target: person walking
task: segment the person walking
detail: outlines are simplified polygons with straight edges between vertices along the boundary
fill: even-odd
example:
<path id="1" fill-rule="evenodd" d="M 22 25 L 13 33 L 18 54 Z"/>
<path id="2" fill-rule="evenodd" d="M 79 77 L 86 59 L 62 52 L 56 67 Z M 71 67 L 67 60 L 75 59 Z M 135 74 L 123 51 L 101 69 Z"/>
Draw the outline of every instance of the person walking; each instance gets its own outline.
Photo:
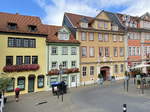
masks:
<path id="1" fill-rule="evenodd" d="M 15 90 L 15 99 L 17 103 L 19 100 L 20 88 L 18 86 Z"/>

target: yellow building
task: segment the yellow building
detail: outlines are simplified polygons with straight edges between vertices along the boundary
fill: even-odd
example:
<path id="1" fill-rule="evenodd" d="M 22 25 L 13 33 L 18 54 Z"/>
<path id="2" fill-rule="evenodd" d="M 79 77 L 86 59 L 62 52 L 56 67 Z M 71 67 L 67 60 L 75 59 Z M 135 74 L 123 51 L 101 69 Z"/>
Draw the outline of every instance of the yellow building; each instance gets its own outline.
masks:
<path id="1" fill-rule="evenodd" d="M 2 74 L 7 75 L 7 76 L 12 78 L 11 82 L 8 86 L 6 90 L 6 95 L 14 95 L 14 89 L 18 86 L 21 90 L 21 94 L 32 92 L 42 91 L 45 90 L 45 85 L 46 85 L 45 81 L 46 69 L 46 46 L 45 42 L 46 38 L 44 37 L 48 36 L 44 33 L 42 26 L 43 28 L 41 21 L 38 17 L 30 16 L 25 16 L 17 14 L 0 13 L 0 53 L 1 51 L 0 58 L 0 75 Z"/>
<path id="2" fill-rule="evenodd" d="M 65 13 L 63 23 L 63 25 L 67 26 L 74 34 L 76 37 L 76 39 L 80 41 L 80 68 L 81 84 L 88 84 L 96 82 L 98 78 L 98 74 L 101 73 L 104 79 L 105 80 L 109 80 L 113 75 L 117 79 L 123 78 L 125 70 L 125 49 L 124 36 L 125 32 L 122 30 L 121 26 L 118 26 L 118 24 L 115 18 L 116 17 L 114 14 L 104 11 L 100 12 L 96 17 L 89 17 L 81 15 L 73 14 L 69 13 Z"/>

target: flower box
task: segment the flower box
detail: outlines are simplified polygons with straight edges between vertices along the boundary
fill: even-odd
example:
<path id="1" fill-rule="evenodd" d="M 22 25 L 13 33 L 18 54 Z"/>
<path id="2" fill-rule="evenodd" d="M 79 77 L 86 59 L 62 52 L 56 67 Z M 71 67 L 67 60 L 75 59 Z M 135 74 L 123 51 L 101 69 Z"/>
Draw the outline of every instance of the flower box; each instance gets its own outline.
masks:
<path id="1" fill-rule="evenodd" d="M 67 69 L 69 68 L 64 68 L 63 70 L 63 74 L 75 73 L 79 72 L 79 69 L 77 68 L 71 68 Z M 55 69 L 51 69 L 48 73 L 48 75 L 59 75 L 60 71 L 61 70 Z"/>
<path id="2" fill-rule="evenodd" d="M 3 70 L 5 72 L 16 72 L 29 71 L 34 71 L 39 69 L 41 67 L 37 64 L 26 64 L 24 65 L 9 65 L 4 67 Z"/>

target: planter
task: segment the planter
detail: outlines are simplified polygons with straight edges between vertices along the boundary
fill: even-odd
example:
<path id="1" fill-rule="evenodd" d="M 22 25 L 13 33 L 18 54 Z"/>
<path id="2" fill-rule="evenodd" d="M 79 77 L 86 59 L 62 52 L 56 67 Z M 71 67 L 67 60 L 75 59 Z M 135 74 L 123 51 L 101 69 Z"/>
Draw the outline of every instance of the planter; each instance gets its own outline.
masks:
<path id="1" fill-rule="evenodd" d="M 37 64 L 27 64 L 25 65 L 9 65 L 4 67 L 3 70 L 5 72 L 17 72 L 28 71 L 32 71 L 33 70 L 34 71 L 39 69 L 41 67 Z"/>

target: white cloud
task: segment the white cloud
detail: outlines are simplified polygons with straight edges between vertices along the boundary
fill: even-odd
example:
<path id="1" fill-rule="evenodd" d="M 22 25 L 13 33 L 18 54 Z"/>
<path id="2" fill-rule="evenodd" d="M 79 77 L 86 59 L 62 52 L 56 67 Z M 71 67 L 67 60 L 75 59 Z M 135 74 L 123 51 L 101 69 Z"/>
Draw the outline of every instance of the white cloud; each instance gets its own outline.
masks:
<path id="1" fill-rule="evenodd" d="M 68 12 L 80 14 L 91 16 L 96 16 L 96 14 L 100 13 L 98 12 L 103 9 L 107 9 L 112 10 L 109 8 L 115 8 L 120 6 L 124 6 L 128 7 L 124 10 L 119 11 L 122 13 L 123 13 L 135 15 L 141 15 L 148 11 L 150 11 L 150 0 L 114 0 L 36 0 L 40 7 L 45 11 L 46 15 L 43 19 L 43 22 L 47 24 L 59 25 L 63 24 L 62 23 L 64 12 Z M 96 10 L 100 10 L 98 11 Z"/>
<path id="2" fill-rule="evenodd" d="M 132 3 L 128 8 L 121 12 L 124 13 L 136 16 L 140 16 L 147 12 L 150 12 L 150 0 L 136 0 L 133 2 Z"/>

